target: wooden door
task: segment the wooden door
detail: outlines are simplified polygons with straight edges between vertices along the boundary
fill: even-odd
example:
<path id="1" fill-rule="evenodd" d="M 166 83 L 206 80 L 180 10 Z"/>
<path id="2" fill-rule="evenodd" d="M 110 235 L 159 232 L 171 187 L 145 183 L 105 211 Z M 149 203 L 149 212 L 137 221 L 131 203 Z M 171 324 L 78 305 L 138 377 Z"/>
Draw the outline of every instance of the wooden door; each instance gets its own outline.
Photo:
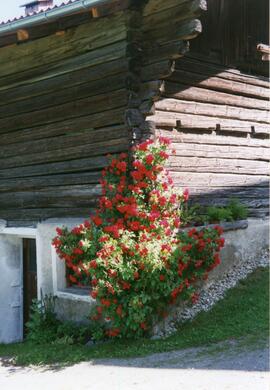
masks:
<path id="1" fill-rule="evenodd" d="M 24 282 L 23 289 L 23 302 L 24 325 L 24 335 L 25 333 L 25 324 L 29 321 L 30 311 L 32 300 L 37 298 L 37 273 L 36 250 L 36 239 L 23 239 L 23 284 Z"/>

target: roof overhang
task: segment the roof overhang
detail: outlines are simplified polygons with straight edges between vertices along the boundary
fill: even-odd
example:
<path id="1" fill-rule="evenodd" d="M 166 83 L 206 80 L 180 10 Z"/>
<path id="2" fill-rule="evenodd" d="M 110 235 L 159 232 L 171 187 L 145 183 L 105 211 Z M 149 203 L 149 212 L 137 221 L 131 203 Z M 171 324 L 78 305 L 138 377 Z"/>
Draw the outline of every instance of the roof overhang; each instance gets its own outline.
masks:
<path id="1" fill-rule="evenodd" d="M 113 3 L 114 0 L 80 0 L 74 2 L 41 12 L 25 18 L 20 19 L 0 25 L 0 36 L 12 33 L 22 29 L 26 29 L 43 23 L 47 23 L 58 19 L 65 16 L 71 15 L 75 13 L 86 11 L 101 5 Z"/>
<path id="2" fill-rule="evenodd" d="M 36 0 L 20 5 L 20 7 L 24 7 L 33 5 L 44 2 L 49 2 L 46 0 Z"/>

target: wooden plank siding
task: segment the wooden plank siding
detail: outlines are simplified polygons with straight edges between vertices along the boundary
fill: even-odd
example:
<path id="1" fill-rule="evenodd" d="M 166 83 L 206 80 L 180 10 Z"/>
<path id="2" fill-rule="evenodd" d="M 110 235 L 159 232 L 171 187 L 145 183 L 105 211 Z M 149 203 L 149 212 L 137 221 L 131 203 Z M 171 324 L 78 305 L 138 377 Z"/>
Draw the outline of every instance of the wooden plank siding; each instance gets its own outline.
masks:
<path id="1" fill-rule="evenodd" d="M 195 18 L 199 7 L 201 14 L 202 34 L 190 42 L 190 52 L 184 40 L 180 41 L 176 32 L 178 20 L 183 16 L 177 7 L 178 2 L 183 10 L 188 2 L 175 0 L 167 2 L 157 0 L 145 6 L 144 13 L 145 49 L 144 68 L 141 91 L 142 102 L 140 107 L 146 118 L 144 137 L 163 135 L 172 139 L 172 148 L 176 150 L 176 154 L 170 156 L 168 167 L 178 187 L 190 187 L 192 199 L 204 204 L 225 204 L 231 196 L 237 197 L 249 207 L 251 215 L 261 217 L 268 213 L 269 147 L 268 139 L 270 131 L 269 110 L 269 82 L 267 77 L 266 66 L 256 54 L 256 42 L 268 42 L 268 1 L 262 0 L 257 2 L 241 0 L 208 0 L 205 13 L 205 2 L 199 1 L 190 3 L 189 14 Z M 192 27 L 190 34 L 198 34 L 201 28 L 198 22 L 186 20 L 182 28 L 190 23 Z M 154 23 L 154 19 L 159 21 L 159 30 Z M 151 22 L 154 26 L 151 31 Z"/>
<path id="2" fill-rule="evenodd" d="M 101 170 L 108 162 L 107 153 L 115 154 L 128 150 L 130 140 L 128 129 L 125 125 L 124 113 L 128 103 L 128 92 L 125 88 L 128 71 L 126 14 L 121 11 L 104 18 L 99 18 L 69 29 L 63 35 L 51 35 L 13 47 L 4 47 L 0 49 L 0 210 L 1 218 L 16 221 L 20 220 L 37 221 L 48 217 L 67 216 L 88 216 L 97 201 L 100 191 L 99 181 Z"/>
<path id="3" fill-rule="evenodd" d="M 131 151 L 130 146 L 144 135 L 146 113 L 142 108 L 145 98 L 149 98 L 148 92 L 142 97 L 144 83 L 172 74 L 171 55 L 175 58 L 186 53 L 188 46 L 187 39 L 197 36 L 201 29 L 201 25 L 197 18 L 205 8 L 205 0 L 168 0 L 165 5 L 159 2 L 160 8 L 156 13 L 156 0 L 141 1 L 121 0 L 100 6 L 95 18 L 82 14 L 65 17 L 61 20 L 28 29 L 28 40 L 18 45 L 17 34 L 1 37 L 0 44 L 0 218 L 7 219 L 9 224 L 21 224 L 53 217 L 88 216 L 96 204 L 100 191 L 99 181 L 102 169 L 108 164 L 108 153 L 114 155 L 124 151 Z M 174 31 L 169 28 L 167 15 L 174 12 Z"/>
<path id="4" fill-rule="evenodd" d="M 269 0 L 208 0 L 208 11 L 202 17 L 203 32 L 199 38 L 191 43 L 191 51 L 215 62 L 229 67 L 233 66 L 244 71 L 246 73 L 255 75 L 260 74 L 268 76 L 269 70 L 267 62 L 261 61 L 261 57 L 257 51 L 257 44 L 262 43 L 269 44 Z"/>
<path id="5" fill-rule="evenodd" d="M 232 11 L 233 0 L 210 0 L 207 12 L 205 0 L 116 0 L 99 8 L 96 17 L 92 18 L 89 11 L 74 15 L 43 25 L 29 28 L 27 41 L 18 43 L 16 34 L 0 37 L 0 218 L 7 219 L 9 224 L 19 225 L 52 217 L 87 217 L 96 204 L 100 191 L 99 181 L 102 169 L 108 164 L 108 153 L 115 155 L 123 151 L 132 152 L 131 146 L 141 140 L 161 134 L 172 138 L 176 154 L 170 158 L 169 168 L 178 186 L 190 187 L 193 199 L 206 203 L 224 203 L 229 196 L 236 195 L 250 207 L 251 215 L 264 216 L 268 203 L 267 187 L 269 151 L 267 139 L 269 132 L 269 83 L 257 59 L 252 62 L 252 74 L 243 73 L 233 66 L 233 61 L 243 64 L 243 33 L 245 24 L 249 19 L 242 17 L 240 30 L 235 29 L 231 34 L 241 30 L 241 50 L 230 45 L 224 24 Z M 189 40 L 197 37 L 202 31 L 201 17 L 206 32 L 189 53 Z M 213 39 L 206 43 L 212 28 L 209 24 L 216 14 L 215 26 L 221 26 Z M 255 26 L 252 37 L 263 41 L 264 33 Z M 223 53 L 215 51 L 218 40 L 229 45 Z M 260 0 L 259 14 L 265 7 L 265 0 Z M 243 0 L 237 0 L 237 11 L 239 5 Z"/>
<path id="6" fill-rule="evenodd" d="M 159 100 L 155 102 L 155 108 L 154 115 L 148 118 L 156 124 L 156 134 L 171 138 L 175 154 L 170 156 L 168 167 L 178 187 L 189 187 L 194 202 L 198 202 L 205 205 L 216 204 L 224 205 L 232 197 L 236 197 L 248 206 L 251 216 L 262 216 L 268 213 L 269 201 L 269 143 L 268 139 L 270 124 L 268 96 L 269 92 L 267 80 L 262 76 L 253 77 L 238 72 L 234 69 L 227 68 L 197 59 L 194 55 L 193 58 L 183 58 L 176 61 L 175 72 L 163 82 Z M 185 77 L 188 72 L 189 77 Z"/>

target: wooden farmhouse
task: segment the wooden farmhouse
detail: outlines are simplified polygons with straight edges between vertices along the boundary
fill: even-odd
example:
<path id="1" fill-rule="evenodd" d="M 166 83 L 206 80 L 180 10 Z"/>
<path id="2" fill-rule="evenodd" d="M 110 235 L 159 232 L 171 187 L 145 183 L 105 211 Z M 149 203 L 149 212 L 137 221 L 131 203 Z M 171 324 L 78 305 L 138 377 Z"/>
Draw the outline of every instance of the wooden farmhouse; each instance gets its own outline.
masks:
<path id="1" fill-rule="evenodd" d="M 95 206 L 100 192 L 99 182 L 102 168 L 108 164 L 108 155 L 130 150 L 132 145 L 144 139 L 161 135 L 171 138 L 176 154 L 169 158 L 169 169 L 177 186 L 189 189 L 193 200 L 205 204 L 224 204 L 233 195 L 249 207 L 250 217 L 260 220 L 268 214 L 269 107 L 268 58 L 268 0 L 207 0 L 158 0 L 74 0 L 55 7 L 52 1 L 33 1 L 26 5 L 26 16 L 0 24 L 0 272 L 6 275 L 0 286 L 0 318 L 7 318 L 4 323 L 0 319 L 0 343 L 21 340 L 23 336 L 23 326 L 28 317 L 31 299 L 42 289 L 44 293 L 57 293 L 62 300 L 60 311 L 70 310 L 72 299 L 88 306 L 89 296 L 79 296 L 65 290 L 64 272 L 51 251 L 51 240 L 55 234 L 55 227 L 87 218 Z"/>

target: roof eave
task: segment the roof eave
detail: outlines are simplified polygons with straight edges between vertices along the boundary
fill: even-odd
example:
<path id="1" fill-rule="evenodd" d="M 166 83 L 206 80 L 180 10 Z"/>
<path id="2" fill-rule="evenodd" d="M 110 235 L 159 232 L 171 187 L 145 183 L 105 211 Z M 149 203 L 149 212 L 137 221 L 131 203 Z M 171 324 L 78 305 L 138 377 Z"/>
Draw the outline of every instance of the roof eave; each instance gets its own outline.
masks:
<path id="1" fill-rule="evenodd" d="M 21 29 L 26 29 L 33 26 L 52 21 L 61 17 L 70 15 L 74 13 L 90 9 L 94 7 L 112 2 L 112 0 L 81 0 L 63 6 L 51 9 L 39 13 L 31 16 L 10 22 L 6 23 L 0 27 L 0 36 L 14 32 Z"/>

